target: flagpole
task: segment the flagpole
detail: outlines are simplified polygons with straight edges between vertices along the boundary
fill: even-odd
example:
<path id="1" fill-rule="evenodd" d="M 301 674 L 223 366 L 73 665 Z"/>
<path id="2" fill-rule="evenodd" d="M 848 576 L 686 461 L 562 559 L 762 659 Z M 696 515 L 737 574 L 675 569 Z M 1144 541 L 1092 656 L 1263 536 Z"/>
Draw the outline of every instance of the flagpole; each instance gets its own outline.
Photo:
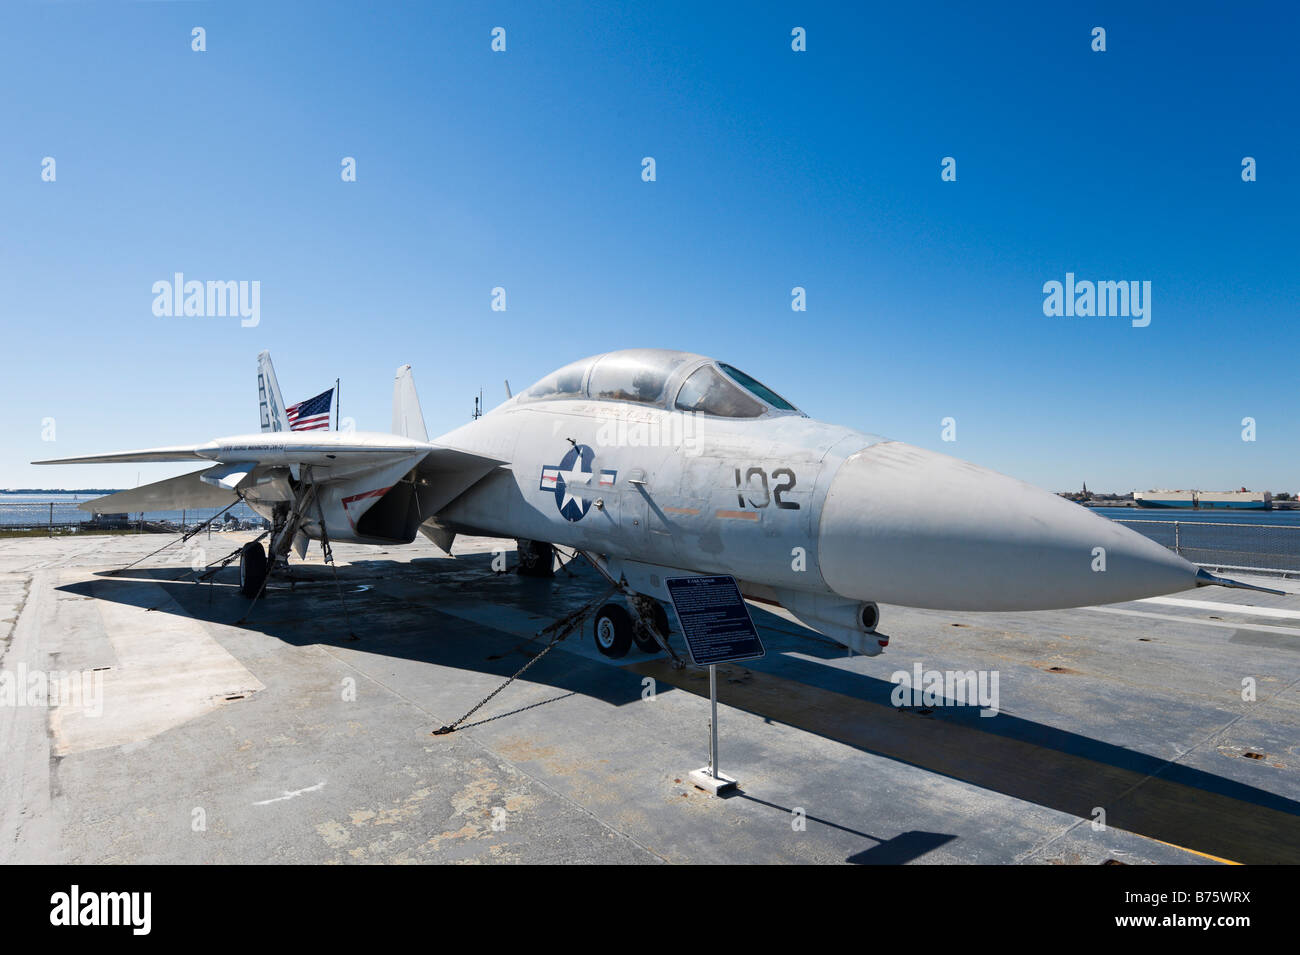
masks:
<path id="1" fill-rule="evenodd" d="M 341 409 L 341 391 L 338 378 L 336 378 L 335 401 L 336 401 L 335 414 L 335 425 L 334 430 L 338 431 L 339 421 L 339 417 Z"/>

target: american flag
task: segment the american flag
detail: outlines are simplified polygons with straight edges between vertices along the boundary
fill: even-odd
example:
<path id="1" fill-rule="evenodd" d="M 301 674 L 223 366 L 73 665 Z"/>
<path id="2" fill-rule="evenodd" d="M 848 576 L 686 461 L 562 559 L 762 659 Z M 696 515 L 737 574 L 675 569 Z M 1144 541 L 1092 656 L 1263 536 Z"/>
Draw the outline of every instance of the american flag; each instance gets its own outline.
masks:
<path id="1" fill-rule="evenodd" d="M 330 415 L 334 389 L 330 389 L 317 396 L 287 407 L 286 411 L 291 431 L 320 430 L 328 430 L 330 426 Z"/>

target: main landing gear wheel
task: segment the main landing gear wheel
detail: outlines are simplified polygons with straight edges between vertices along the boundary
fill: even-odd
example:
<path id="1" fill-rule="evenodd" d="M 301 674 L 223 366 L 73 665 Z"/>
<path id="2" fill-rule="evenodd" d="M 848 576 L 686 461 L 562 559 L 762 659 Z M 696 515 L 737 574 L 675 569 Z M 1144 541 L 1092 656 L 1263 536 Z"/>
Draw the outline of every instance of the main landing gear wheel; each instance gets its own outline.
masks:
<path id="1" fill-rule="evenodd" d="M 549 578 L 553 576 L 554 549 L 550 543 L 521 539 L 517 543 L 517 551 L 519 562 L 518 572 L 521 576 Z"/>
<path id="2" fill-rule="evenodd" d="M 268 564 L 266 554 L 260 542 L 251 542 L 243 546 L 240 555 L 240 593 L 246 597 L 253 598 L 257 596 L 261 589 L 268 572 Z"/>
<path id="3" fill-rule="evenodd" d="M 655 600 L 651 612 L 653 625 L 666 643 L 670 631 L 670 627 L 668 615 L 662 604 Z M 657 640 L 650 634 L 643 634 L 642 628 L 635 628 L 633 636 L 634 641 L 639 649 L 646 653 L 652 654 L 660 652 L 663 648 Z"/>
<path id="4" fill-rule="evenodd" d="M 633 624 L 630 614 L 622 607 L 616 604 L 604 604 L 594 618 L 594 635 L 597 648 L 603 655 L 613 658 L 623 657 L 631 647 L 633 636 Z"/>

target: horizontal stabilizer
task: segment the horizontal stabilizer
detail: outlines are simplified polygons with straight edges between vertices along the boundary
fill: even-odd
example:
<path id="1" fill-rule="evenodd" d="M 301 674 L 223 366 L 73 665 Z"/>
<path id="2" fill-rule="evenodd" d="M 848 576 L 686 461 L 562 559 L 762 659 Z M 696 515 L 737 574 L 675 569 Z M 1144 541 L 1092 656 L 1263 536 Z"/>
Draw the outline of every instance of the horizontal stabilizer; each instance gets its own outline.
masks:
<path id="1" fill-rule="evenodd" d="M 235 502 L 239 498 L 232 490 L 222 487 L 215 487 L 201 480 L 206 471 L 198 471 L 83 502 L 77 506 L 84 511 L 106 514 L 177 510 L 193 508 L 220 508 Z"/>

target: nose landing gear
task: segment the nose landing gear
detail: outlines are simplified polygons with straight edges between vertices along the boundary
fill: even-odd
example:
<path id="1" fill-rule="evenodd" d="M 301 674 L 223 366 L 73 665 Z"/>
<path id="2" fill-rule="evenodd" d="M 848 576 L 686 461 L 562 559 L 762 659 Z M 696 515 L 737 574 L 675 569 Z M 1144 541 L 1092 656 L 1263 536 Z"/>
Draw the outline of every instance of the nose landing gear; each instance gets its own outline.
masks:
<path id="1" fill-rule="evenodd" d="M 667 612 L 659 601 L 645 595 L 632 593 L 629 597 L 635 616 L 619 605 L 611 603 L 603 605 L 594 617 L 594 635 L 597 648 L 604 656 L 619 658 L 625 655 L 634 643 L 644 653 L 656 654 L 664 650 L 676 658 L 668 643 L 670 626 Z"/>
<path id="2" fill-rule="evenodd" d="M 613 603 L 604 605 L 598 610 L 594 620 L 594 637 L 597 649 L 604 655 L 613 658 L 621 658 L 627 653 L 633 643 L 633 626 L 631 616 L 623 607 Z"/>

